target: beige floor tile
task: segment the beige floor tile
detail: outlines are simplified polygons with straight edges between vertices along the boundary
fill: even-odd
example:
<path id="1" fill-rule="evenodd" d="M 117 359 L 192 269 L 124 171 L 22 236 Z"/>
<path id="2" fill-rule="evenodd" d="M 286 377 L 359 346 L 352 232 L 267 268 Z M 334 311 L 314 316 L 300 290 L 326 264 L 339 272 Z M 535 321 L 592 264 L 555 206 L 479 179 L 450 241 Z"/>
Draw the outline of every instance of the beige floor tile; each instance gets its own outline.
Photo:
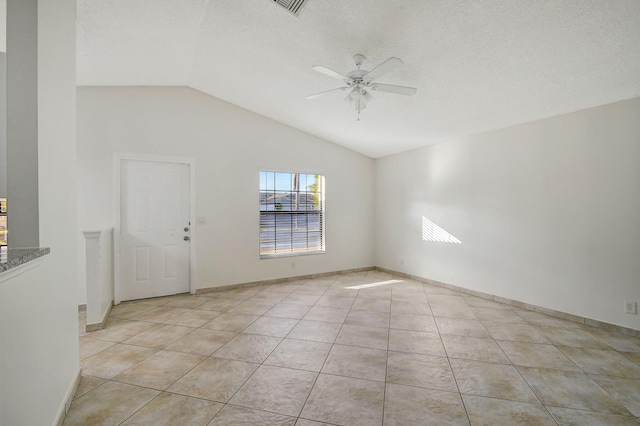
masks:
<path id="1" fill-rule="evenodd" d="M 74 400 L 81 396 L 94 389 L 100 385 L 106 382 L 104 379 L 97 378 L 89 376 L 83 375 L 74 396 Z"/>
<path id="2" fill-rule="evenodd" d="M 207 310 L 191 309 L 184 313 L 173 317 L 164 322 L 166 324 L 190 327 L 200 327 L 205 324 L 221 315 L 223 313 L 214 311 Z"/>
<path id="3" fill-rule="evenodd" d="M 523 425 L 530 426 L 556 426 L 556 423 L 548 412 L 545 407 L 539 404 L 534 404 L 468 395 L 463 395 L 464 404 L 471 422 L 472 426 L 519 426 Z"/>
<path id="4" fill-rule="evenodd" d="M 168 351 L 160 351 L 128 369 L 113 378 L 112 380 L 129 384 L 160 390 L 166 389 L 203 360 L 204 356 Z"/>
<path id="5" fill-rule="evenodd" d="M 489 363 L 457 359 L 450 359 L 452 369 L 461 393 L 479 396 L 491 397 L 510 400 L 533 403 L 540 403 L 531 389 L 523 379 L 516 368 L 510 365 L 506 365 Z"/>
<path id="6" fill-rule="evenodd" d="M 439 305 L 435 305 L 431 304 L 431 309 L 433 317 L 434 316 L 452 318 L 473 319 L 477 318 L 474 313 L 471 309 L 465 305 L 447 304 Z"/>
<path id="7" fill-rule="evenodd" d="M 260 317 L 256 315 L 251 315 L 226 312 L 202 326 L 203 328 L 220 330 L 223 331 L 227 331 L 240 332 Z"/>
<path id="8" fill-rule="evenodd" d="M 490 322 L 484 321 L 483 324 L 495 340 L 505 340 L 535 343 L 549 343 L 547 339 L 542 334 L 538 332 L 536 328 L 527 324 L 522 324 L 498 322 Z"/>
<path id="9" fill-rule="evenodd" d="M 551 343 L 555 345 L 569 346 L 574 347 L 589 348 L 610 350 L 611 348 L 600 340 L 595 338 L 588 332 L 577 327 L 571 328 L 551 327 L 545 326 L 537 326 L 537 330 Z"/>
<path id="10" fill-rule="evenodd" d="M 259 293 L 262 289 L 258 287 L 249 287 L 245 288 L 240 288 L 236 289 L 228 290 L 221 292 L 220 296 L 229 299 L 234 299 L 245 300 Z"/>
<path id="11" fill-rule="evenodd" d="M 318 422 L 310 420 L 299 418 L 295 424 L 295 426 L 331 426 L 330 424 L 326 423 Z"/>
<path id="12" fill-rule="evenodd" d="M 82 361 L 81 364 L 83 374 L 104 379 L 110 379 L 125 370 L 142 361 L 156 352 L 158 350 L 147 348 L 122 344 L 118 344 Z"/>
<path id="13" fill-rule="evenodd" d="M 431 425 L 436 426 L 443 425 L 470 425 L 459 393 L 455 393 L 393 384 L 386 384 L 384 415 L 384 426 Z"/>
<path id="14" fill-rule="evenodd" d="M 224 298 L 224 294 L 218 298 L 212 299 L 198 306 L 198 309 L 203 310 L 210 310 L 220 312 L 225 312 L 242 303 L 243 299 L 232 299 Z"/>
<path id="15" fill-rule="evenodd" d="M 320 342 L 333 343 L 335 340 L 341 328 L 341 324 L 337 323 L 332 323 L 313 321 L 301 320 L 295 328 L 289 333 L 288 338 Z"/>
<path id="16" fill-rule="evenodd" d="M 341 323 L 345 320 L 349 310 L 345 308 L 321 307 L 317 306 L 313 306 L 309 311 L 303 318 L 303 319 L 311 321 L 321 321 L 328 322 Z"/>
<path id="17" fill-rule="evenodd" d="M 321 369 L 331 349 L 332 344 L 292 339 L 286 338 L 278 346 L 264 362 L 264 364 L 282 367 L 319 372 Z"/>
<path id="18" fill-rule="evenodd" d="M 159 391 L 113 382 L 107 382 L 73 401 L 64 422 L 64 426 L 111 425 L 118 425 L 133 414 L 158 395 Z"/>
<path id="19" fill-rule="evenodd" d="M 457 358 L 496 363 L 509 364 L 511 363 L 503 351 L 493 339 L 488 339 L 464 336 L 442 335 L 441 338 L 448 356 L 451 358 Z"/>
<path id="20" fill-rule="evenodd" d="M 196 354 L 206 356 L 210 355 L 234 337 L 238 333 L 216 330 L 204 329 L 197 329 L 185 336 L 177 340 L 165 348 L 168 350 L 180 352 Z"/>
<path id="21" fill-rule="evenodd" d="M 264 314 L 267 316 L 284 318 L 299 319 L 303 318 L 306 313 L 310 310 L 311 306 L 307 305 L 295 304 L 281 302 L 273 307 L 267 312 Z"/>
<path id="22" fill-rule="evenodd" d="M 163 323 L 171 318 L 190 311 L 188 309 L 171 307 L 161 306 L 159 307 L 155 307 L 147 311 L 137 315 L 131 318 L 137 321 L 141 321 L 159 323 Z"/>
<path id="23" fill-rule="evenodd" d="M 117 305 L 113 306 L 110 312 L 109 316 L 115 318 L 120 318 L 127 319 L 137 315 L 141 314 L 155 308 L 151 305 L 137 303 L 125 302 Z"/>
<path id="24" fill-rule="evenodd" d="M 329 287 L 323 295 L 324 296 L 341 297 L 345 297 L 355 299 L 358 295 L 360 293 L 358 288 L 359 284 L 346 284 L 334 285 Z"/>
<path id="25" fill-rule="evenodd" d="M 267 291 L 263 291 L 247 299 L 256 302 L 272 303 L 274 305 L 280 302 L 287 297 L 288 293 L 275 292 Z"/>
<path id="26" fill-rule="evenodd" d="M 255 363 L 261 363 L 268 358 L 271 353 L 278 345 L 282 339 L 275 337 L 247 334 L 239 334 L 232 339 L 213 354 L 213 356 Z"/>
<path id="27" fill-rule="evenodd" d="M 508 305 L 491 300 L 479 297 L 463 295 L 463 298 L 468 306 L 474 308 L 480 308 L 501 309 L 505 309 L 509 310 L 512 308 Z"/>
<path id="28" fill-rule="evenodd" d="M 249 300 L 246 300 L 234 307 L 227 312 L 255 315 L 262 315 L 274 307 L 275 303 Z"/>
<path id="29" fill-rule="evenodd" d="M 89 338 L 111 341 L 114 342 L 122 342 L 138 334 L 156 326 L 156 324 L 147 322 L 137 321 L 123 320 L 121 321 L 113 322 L 103 329 L 85 334 Z"/>
<path id="30" fill-rule="evenodd" d="M 94 355 L 116 344 L 109 341 L 93 339 L 83 336 L 85 337 L 80 337 L 79 341 L 80 361 Z"/>
<path id="31" fill-rule="evenodd" d="M 350 346 L 346 346 L 335 344 L 332 348 L 322 369 L 323 373 L 384 382 L 387 357 L 387 351 L 383 350 Z"/>
<path id="32" fill-rule="evenodd" d="M 548 409 L 560 425 L 567 426 L 603 426 L 607 425 L 626 426 L 636 426 L 640 423 L 637 418 L 620 415 L 608 414 L 554 407 L 548 407 Z"/>
<path id="33" fill-rule="evenodd" d="M 623 405 L 635 416 L 640 417 L 640 380 L 615 377 L 593 375 L 589 376 L 595 381 L 615 399 Z"/>
<path id="34" fill-rule="evenodd" d="M 523 310 L 524 311 L 519 311 L 519 315 L 528 323 L 533 325 L 554 327 L 561 328 L 579 328 L 581 324 L 571 321 L 565 320 L 540 313 L 538 312 Z"/>
<path id="35" fill-rule="evenodd" d="M 298 305 L 304 305 L 309 306 L 314 304 L 320 299 L 321 295 L 317 294 L 294 293 L 287 296 L 281 303 L 293 304 Z"/>
<path id="36" fill-rule="evenodd" d="M 357 296 L 359 298 L 372 299 L 376 299 L 385 300 L 390 302 L 392 297 L 392 293 L 390 289 L 383 287 L 367 287 L 359 290 Z"/>
<path id="37" fill-rule="evenodd" d="M 297 324 L 300 321 L 296 319 L 281 318 L 264 316 L 253 322 L 253 323 L 243 330 L 243 333 L 254 334 L 277 337 L 285 337 Z"/>
<path id="38" fill-rule="evenodd" d="M 184 395 L 226 403 L 253 373 L 258 368 L 257 364 L 248 363 L 239 361 L 211 357 L 206 359 L 171 386 L 167 391 Z"/>
<path id="39" fill-rule="evenodd" d="M 523 323 L 524 321 L 522 317 L 517 313 L 510 309 L 481 308 L 479 307 L 471 307 L 471 309 L 478 319 L 485 321 L 498 321 L 512 323 Z"/>
<path id="40" fill-rule="evenodd" d="M 270 286 L 245 287 L 200 295 L 185 294 L 122 303 L 114 307 L 103 330 L 87 333 L 80 329 L 83 374 L 67 424 L 99 424 L 113 395 L 101 399 L 95 417 L 86 417 L 89 396 L 99 395 L 103 386 L 143 385 L 127 388 L 146 391 L 170 389 L 152 401 L 121 416 L 131 402 L 113 407 L 114 417 L 106 410 L 106 424 L 152 424 L 271 425 L 317 426 L 363 424 L 399 424 L 467 424 L 462 397 L 472 424 L 550 424 L 549 409 L 559 424 L 639 424 L 640 405 L 640 339 L 592 327 L 378 271 L 361 272 L 284 282 Z M 296 392 L 296 375 L 318 377 L 297 419 L 305 392 Z M 242 388 L 234 402 L 248 406 L 225 405 Z M 78 312 L 79 325 L 85 312 Z M 157 352 L 160 344 L 169 346 Z"/>
<path id="41" fill-rule="evenodd" d="M 301 286 L 298 290 L 295 291 L 295 293 L 302 294 L 322 295 L 326 293 L 330 286 L 330 284 L 326 285 L 305 285 Z"/>
<path id="42" fill-rule="evenodd" d="M 130 418 L 122 425 L 129 426 L 137 425 L 170 426 L 178 425 L 201 426 L 206 426 L 215 415 L 224 405 L 220 403 L 178 395 L 165 392 L 159 395 Z"/>
<path id="43" fill-rule="evenodd" d="M 315 306 L 350 309 L 355 299 L 354 297 L 345 297 L 326 295 L 325 293 L 315 304 Z"/>
<path id="44" fill-rule="evenodd" d="M 208 426 L 258 426 L 293 426 L 296 422 L 296 418 L 294 417 L 240 407 L 235 407 L 227 404 L 213 419 Z"/>
<path id="45" fill-rule="evenodd" d="M 614 349 L 621 352 L 640 352 L 640 338 L 638 337 L 627 336 L 619 333 L 607 331 L 595 328 L 584 328 L 592 335 Z"/>
<path id="46" fill-rule="evenodd" d="M 373 327 L 380 327 L 389 328 L 390 314 L 386 312 L 363 311 L 351 309 L 345 320 L 345 324 L 366 326 Z"/>
<path id="47" fill-rule="evenodd" d="M 629 359 L 633 361 L 637 364 L 640 365 L 640 352 L 623 352 L 623 355 Z"/>
<path id="48" fill-rule="evenodd" d="M 184 308 L 189 309 L 193 309 L 208 301 L 206 298 L 201 297 L 197 297 L 193 295 L 185 295 L 180 297 L 175 297 L 173 298 L 163 306 L 170 307 Z"/>
<path id="49" fill-rule="evenodd" d="M 599 412 L 626 415 L 630 414 L 621 404 L 616 401 L 599 386 L 588 376 L 582 373 L 553 370 L 536 369 L 525 367 L 519 367 L 520 372 L 531 387 L 540 398 L 543 404 L 547 405 Z"/>
<path id="50" fill-rule="evenodd" d="M 291 416 L 298 416 L 314 384 L 318 373 L 264 365 L 258 369 L 232 398 L 230 404 L 258 410 L 263 410 Z"/>
<path id="51" fill-rule="evenodd" d="M 427 284 L 423 284 L 422 287 L 423 287 L 423 291 L 429 296 L 435 294 L 455 295 L 460 296 L 460 293 L 446 288 L 435 285 Z"/>
<path id="52" fill-rule="evenodd" d="M 162 349 L 182 337 L 193 331 L 195 328 L 161 324 L 147 330 L 125 341 L 124 343 L 158 349 Z"/>
<path id="53" fill-rule="evenodd" d="M 580 371 L 577 365 L 568 358 L 553 345 L 520 342 L 508 341 L 497 341 L 514 365 L 529 367 L 551 369 L 556 369 L 568 371 Z"/>
<path id="54" fill-rule="evenodd" d="M 460 295 L 448 295 L 434 294 L 430 294 L 427 296 L 429 303 L 433 306 L 452 306 L 456 305 L 459 306 L 468 307 L 468 306 L 464 298 Z"/>
<path id="55" fill-rule="evenodd" d="M 446 391 L 457 392 L 457 387 L 448 359 L 444 357 L 437 357 L 426 355 L 389 351 L 388 355 L 386 379 L 387 383 L 390 383 L 422 387 Z"/>
<path id="56" fill-rule="evenodd" d="M 359 296 L 355 300 L 351 308 L 357 310 L 377 312 L 389 313 L 391 308 L 391 299 L 368 298 Z"/>
<path id="57" fill-rule="evenodd" d="M 421 315 L 414 315 L 391 313 L 390 328 L 397 329 L 434 333 L 438 332 L 433 316 Z"/>
<path id="58" fill-rule="evenodd" d="M 382 425 L 382 420 L 384 397 L 384 384 L 367 380 L 320 374 L 302 411 L 300 416 L 307 419 L 341 425 L 357 426 L 361 425 L 366 426 Z"/>
<path id="59" fill-rule="evenodd" d="M 558 348 L 581 368 L 585 373 L 594 374 L 623 377 L 628 378 L 640 378 L 640 366 L 635 363 L 616 351 L 593 349 L 559 346 Z"/>
<path id="60" fill-rule="evenodd" d="M 386 350 L 388 346 L 388 341 L 389 329 L 380 327 L 367 327 L 355 325 L 344 324 L 341 329 L 335 342 L 337 344 L 363 347 Z"/>
<path id="61" fill-rule="evenodd" d="M 391 313 L 394 314 L 425 315 L 433 315 L 433 314 L 427 302 L 409 302 L 392 300 L 391 305 Z"/>
<path id="62" fill-rule="evenodd" d="M 437 356 L 446 356 L 446 354 L 439 335 L 435 333 L 431 333 L 391 329 L 389 332 L 389 345 L 388 349 L 393 351 L 406 352 Z"/>
<path id="63" fill-rule="evenodd" d="M 440 334 L 445 335 L 453 335 L 486 338 L 492 337 L 479 320 L 475 319 L 445 318 L 441 317 L 433 317 L 436 323 Z"/>
<path id="64" fill-rule="evenodd" d="M 148 298 L 136 300 L 131 302 L 132 303 L 137 303 L 150 305 L 155 306 L 162 306 L 167 303 L 171 300 L 171 296 L 162 296 L 160 297 Z"/>
<path id="65" fill-rule="evenodd" d="M 267 291 L 276 292 L 280 292 L 289 294 L 292 293 L 300 288 L 302 284 L 282 283 L 278 283 L 280 284 L 275 284 L 267 286 L 265 289 Z"/>

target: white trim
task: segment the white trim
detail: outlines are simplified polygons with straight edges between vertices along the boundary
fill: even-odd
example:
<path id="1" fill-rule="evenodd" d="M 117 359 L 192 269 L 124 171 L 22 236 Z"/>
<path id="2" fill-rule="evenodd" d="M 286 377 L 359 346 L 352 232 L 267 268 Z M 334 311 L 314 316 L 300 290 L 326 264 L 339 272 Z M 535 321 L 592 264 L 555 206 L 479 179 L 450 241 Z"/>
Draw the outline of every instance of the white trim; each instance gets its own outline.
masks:
<path id="1" fill-rule="evenodd" d="M 74 398 L 81 380 L 81 368 L 79 368 L 71 385 L 67 391 L 63 404 L 59 410 L 54 423 L 55 426 L 62 426 L 69 410 L 72 402 Z"/>
<path id="2" fill-rule="evenodd" d="M 128 160 L 185 164 L 189 166 L 190 184 L 190 189 L 189 193 L 190 201 L 190 210 L 189 214 L 190 230 L 189 286 L 191 295 L 196 293 L 196 258 L 195 253 L 196 241 L 195 190 L 195 162 L 194 158 L 150 155 L 133 153 L 113 153 L 113 190 L 114 242 L 114 305 L 121 303 L 120 278 L 120 210 L 121 161 Z"/>
<path id="3" fill-rule="evenodd" d="M 0 282 L 2 282 L 14 278 L 14 277 L 23 273 L 39 265 L 43 262 L 43 258 L 36 258 L 36 259 L 29 261 L 26 263 L 17 266 L 0 273 Z"/>

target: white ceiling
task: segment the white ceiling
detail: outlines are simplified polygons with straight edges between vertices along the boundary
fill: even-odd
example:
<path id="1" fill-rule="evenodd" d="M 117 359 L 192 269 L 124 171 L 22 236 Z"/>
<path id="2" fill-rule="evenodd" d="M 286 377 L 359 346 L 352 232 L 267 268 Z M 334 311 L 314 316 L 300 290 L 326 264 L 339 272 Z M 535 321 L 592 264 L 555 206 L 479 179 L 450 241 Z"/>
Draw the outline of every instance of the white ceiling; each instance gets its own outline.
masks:
<path id="1" fill-rule="evenodd" d="M 143 85 L 188 86 L 375 158 L 468 135 L 640 96 L 640 1 L 636 0 L 403 0 L 310 0 L 298 18 L 270 0 L 78 0 L 77 76 L 79 85 Z M 356 111 L 343 100 L 344 92 L 314 100 L 304 99 L 307 95 L 340 86 L 340 82 L 311 70 L 312 65 L 322 65 L 344 73 L 354 68 L 352 56 L 359 52 L 369 57 L 363 68 L 370 69 L 392 55 L 403 59 L 405 66 L 380 78 L 379 82 L 418 87 L 418 92 L 413 98 L 377 92 L 358 123 Z"/>

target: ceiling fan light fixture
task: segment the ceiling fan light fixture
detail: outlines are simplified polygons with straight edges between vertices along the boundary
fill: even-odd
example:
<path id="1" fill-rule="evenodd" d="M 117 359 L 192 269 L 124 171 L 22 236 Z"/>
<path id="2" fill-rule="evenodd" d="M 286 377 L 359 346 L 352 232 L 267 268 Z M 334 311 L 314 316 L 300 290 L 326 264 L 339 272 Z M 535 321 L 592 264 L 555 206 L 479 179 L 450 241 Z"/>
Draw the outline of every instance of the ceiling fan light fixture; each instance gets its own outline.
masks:
<path id="1" fill-rule="evenodd" d="M 311 95 L 306 97 L 309 99 L 314 99 L 333 92 L 351 89 L 345 100 L 355 106 L 356 112 L 360 113 L 373 98 L 369 90 L 372 90 L 399 95 L 410 96 L 416 93 L 417 89 L 413 87 L 402 86 L 374 83 L 375 80 L 383 75 L 388 73 L 403 65 L 403 61 L 399 58 L 395 57 L 391 57 L 381 63 L 370 71 L 365 70 L 361 68 L 362 63 L 367 59 L 363 54 L 357 54 L 352 57 L 357 68 L 345 74 L 340 73 L 323 66 L 313 66 L 312 69 L 318 72 L 343 81 L 346 87 L 329 90 Z"/>

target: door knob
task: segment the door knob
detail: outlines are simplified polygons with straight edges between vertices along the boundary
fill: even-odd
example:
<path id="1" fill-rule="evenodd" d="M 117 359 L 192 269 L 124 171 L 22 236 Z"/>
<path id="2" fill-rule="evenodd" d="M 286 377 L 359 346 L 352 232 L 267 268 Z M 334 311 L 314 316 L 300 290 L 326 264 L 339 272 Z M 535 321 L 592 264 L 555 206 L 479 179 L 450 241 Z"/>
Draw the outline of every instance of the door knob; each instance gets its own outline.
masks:
<path id="1" fill-rule="evenodd" d="M 189 236 L 184 236 L 183 239 L 185 241 L 189 241 L 190 240 Z"/>

